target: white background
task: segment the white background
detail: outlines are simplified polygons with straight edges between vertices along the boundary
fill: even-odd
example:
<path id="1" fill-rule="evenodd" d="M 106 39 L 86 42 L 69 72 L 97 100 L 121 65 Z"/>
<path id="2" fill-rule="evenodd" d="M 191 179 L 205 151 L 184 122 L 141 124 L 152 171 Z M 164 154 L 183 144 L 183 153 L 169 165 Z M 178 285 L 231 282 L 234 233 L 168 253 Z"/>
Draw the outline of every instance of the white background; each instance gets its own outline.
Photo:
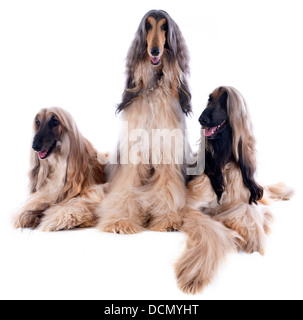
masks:
<path id="1" fill-rule="evenodd" d="M 1 141 L 0 190 L 1 200 L 0 223 L 0 299 L 237 299 L 280 299 L 303 298 L 302 289 L 302 235 L 303 215 L 300 199 L 302 195 L 302 92 L 303 58 L 302 35 L 303 25 L 301 1 L 288 0 L 282 1 L 257 0 L 253 1 L 166 1 L 117 1 L 67 0 L 35 1 L 0 0 L 0 79 Z M 12 230 L 10 216 L 26 198 L 33 117 L 42 107 L 59 106 L 69 110 L 76 120 L 81 131 L 101 151 L 111 150 L 115 146 L 119 128 L 119 119 L 115 117 L 115 107 L 120 101 L 124 86 L 125 57 L 143 15 L 151 9 L 163 9 L 169 12 L 182 30 L 191 54 L 191 76 L 190 81 L 193 97 L 194 116 L 188 120 L 192 145 L 199 139 L 199 126 L 197 119 L 205 106 L 209 92 L 221 85 L 233 85 L 243 94 L 249 105 L 258 142 L 259 160 L 258 180 L 267 183 L 284 181 L 296 188 L 296 195 L 290 202 L 274 204 L 275 221 L 272 234 L 268 238 L 266 255 L 230 254 L 213 282 L 201 294 L 194 297 L 183 295 L 177 288 L 173 266 L 184 248 L 185 236 L 180 233 L 159 233 L 147 232 L 132 236 L 104 234 L 94 229 L 52 233 Z"/>

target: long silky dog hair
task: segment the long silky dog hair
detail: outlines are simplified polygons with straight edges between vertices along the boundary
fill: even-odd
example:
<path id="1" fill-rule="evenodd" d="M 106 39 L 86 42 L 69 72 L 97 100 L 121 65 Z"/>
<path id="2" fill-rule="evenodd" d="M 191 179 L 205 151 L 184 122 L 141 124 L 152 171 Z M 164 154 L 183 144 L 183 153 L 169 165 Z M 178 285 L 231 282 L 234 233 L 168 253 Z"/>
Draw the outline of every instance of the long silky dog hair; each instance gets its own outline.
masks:
<path id="1" fill-rule="evenodd" d="M 176 273 L 180 289 L 187 293 L 195 293 L 202 290 L 212 279 L 219 265 L 224 259 L 227 252 L 237 250 L 249 253 L 258 252 L 264 255 L 265 237 L 270 230 L 272 215 L 268 208 L 259 203 L 267 204 L 270 199 L 288 200 L 293 195 L 293 190 L 282 184 L 264 187 L 265 200 L 261 199 L 263 194 L 263 189 L 255 180 L 256 163 L 255 140 L 252 129 L 252 124 L 244 98 L 234 87 L 221 87 L 214 90 L 210 96 L 207 107 L 200 117 L 199 121 L 205 131 L 201 138 L 206 137 L 206 168 L 205 173 L 197 177 L 188 184 L 187 204 L 182 210 L 183 222 L 182 230 L 188 234 L 187 249 L 176 265 Z"/>
<path id="2" fill-rule="evenodd" d="M 50 231 L 80 227 L 90 227 L 96 225 L 97 217 L 94 211 L 98 204 L 103 198 L 102 184 L 106 183 L 102 156 L 98 154 L 89 141 L 83 137 L 71 115 L 66 111 L 57 107 L 42 109 L 36 116 L 34 122 L 34 137 L 31 152 L 30 189 L 30 197 L 26 204 L 19 210 L 14 222 L 16 228 L 39 228 L 44 231 Z"/>
<path id="3" fill-rule="evenodd" d="M 185 134 L 185 116 L 191 112 L 191 95 L 187 80 L 189 73 L 189 56 L 187 46 L 178 26 L 167 12 L 152 10 L 143 17 L 127 55 L 126 70 L 126 83 L 121 103 L 117 106 L 117 113 L 121 113 L 123 120 L 128 123 L 128 136 L 135 132 L 144 129 L 148 134 L 149 146 L 147 151 L 141 149 L 142 158 L 148 159 L 147 164 L 142 161 L 138 164 L 118 164 L 109 173 L 110 189 L 108 196 L 101 205 L 99 213 L 102 218 L 98 227 L 103 231 L 122 233 L 137 233 L 147 227 L 155 231 L 180 230 L 182 222 L 179 212 L 186 202 L 185 171 L 185 164 L 183 160 L 185 156 L 185 150 L 190 147 Z M 182 137 L 177 138 L 174 145 L 169 149 L 165 143 L 154 143 L 151 138 L 153 129 L 165 130 L 170 132 L 177 131 L 182 133 Z M 162 148 L 158 155 L 160 159 L 159 164 L 151 163 L 155 155 L 153 150 L 154 146 Z M 169 164 L 164 163 L 165 152 L 170 149 L 170 155 L 174 160 Z M 134 144 L 130 139 L 127 143 L 129 153 L 131 148 Z M 117 152 L 121 153 L 121 140 Z M 176 149 L 178 154 L 176 162 Z"/>

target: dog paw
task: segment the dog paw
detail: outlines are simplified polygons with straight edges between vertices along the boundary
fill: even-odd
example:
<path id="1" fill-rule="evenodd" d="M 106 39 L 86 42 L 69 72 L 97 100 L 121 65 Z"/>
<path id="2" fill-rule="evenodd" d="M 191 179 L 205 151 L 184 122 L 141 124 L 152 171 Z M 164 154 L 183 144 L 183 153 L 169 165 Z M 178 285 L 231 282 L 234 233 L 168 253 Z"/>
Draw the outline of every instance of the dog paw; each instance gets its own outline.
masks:
<path id="1" fill-rule="evenodd" d="M 63 222 L 56 219 L 52 220 L 48 219 L 42 221 L 38 229 L 43 232 L 50 232 L 64 230 L 71 229 L 66 226 L 66 223 L 63 223 Z"/>
<path id="2" fill-rule="evenodd" d="M 60 213 L 62 214 L 49 214 L 43 218 L 40 224 L 38 229 L 43 232 L 48 232 L 64 230 L 68 230 L 73 228 L 77 225 L 77 221 L 74 218 L 72 214 L 64 214 Z"/>
<path id="3" fill-rule="evenodd" d="M 182 227 L 182 220 L 180 219 L 181 220 L 169 221 L 171 220 L 165 221 L 161 221 L 154 219 L 156 220 L 151 220 L 148 226 L 149 229 L 156 232 L 171 232 L 180 231 Z"/>
<path id="4" fill-rule="evenodd" d="M 133 222 L 132 222 L 125 220 L 121 220 L 114 223 L 102 224 L 101 225 L 100 227 L 101 231 L 102 231 L 110 233 L 125 234 L 134 234 L 139 233 L 143 231 L 143 227 Z"/>
<path id="5" fill-rule="evenodd" d="M 39 230 L 44 232 L 65 230 L 69 230 L 77 227 L 84 228 L 95 227 L 97 223 L 96 216 L 88 210 L 86 206 L 78 199 L 74 199 L 73 201 L 64 205 L 58 205 L 54 206 L 45 212 L 44 216 L 39 227 Z"/>
<path id="6" fill-rule="evenodd" d="M 43 216 L 43 210 L 37 210 L 35 211 L 26 211 L 19 214 L 13 219 L 13 222 L 14 228 L 18 229 L 19 228 L 27 228 L 36 229 L 39 225 Z"/>

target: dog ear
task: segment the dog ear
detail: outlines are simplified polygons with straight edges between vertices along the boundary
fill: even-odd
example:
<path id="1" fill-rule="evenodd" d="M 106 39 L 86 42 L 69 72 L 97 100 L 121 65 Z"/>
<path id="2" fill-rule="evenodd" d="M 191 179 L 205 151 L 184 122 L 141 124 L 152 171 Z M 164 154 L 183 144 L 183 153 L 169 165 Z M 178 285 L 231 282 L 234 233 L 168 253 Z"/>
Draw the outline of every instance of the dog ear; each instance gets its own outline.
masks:
<path id="1" fill-rule="evenodd" d="M 170 63 L 177 61 L 179 67 L 184 75 L 189 76 L 189 54 L 187 46 L 184 38 L 179 27 L 173 19 L 172 19 L 167 13 L 165 17 L 167 21 L 168 28 L 166 36 L 166 45 L 165 43 L 166 54 Z"/>
<path id="2" fill-rule="evenodd" d="M 169 63 L 170 62 L 173 60 L 175 60 L 178 54 L 178 50 L 179 44 L 178 46 L 178 41 L 176 33 L 178 31 L 179 33 L 178 27 L 174 21 L 167 15 L 166 19 L 167 21 L 167 29 L 165 46 L 166 52 L 168 59 Z"/>
<path id="3" fill-rule="evenodd" d="M 65 134 L 69 136 L 70 144 L 70 151 L 68 157 L 66 177 L 66 181 L 62 195 L 62 199 L 67 200 L 75 197 L 79 195 L 81 191 L 86 178 L 87 170 L 89 163 L 89 159 L 88 152 L 86 149 L 86 142 L 84 137 L 80 134 L 75 126 L 74 126 L 73 130 L 70 130 Z M 64 143 L 64 137 L 63 140 Z"/>
<path id="4" fill-rule="evenodd" d="M 251 203 L 255 203 L 263 197 L 263 188 L 257 184 L 254 178 L 256 170 L 256 160 L 255 139 L 253 135 L 253 128 L 250 115 L 244 98 L 239 91 L 231 87 L 221 87 L 227 94 L 226 106 L 230 124 L 232 128 L 233 142 L 233 155 L 241 170 L 244 183 L 249 190 L 251 194 L 249 201 Z M 225 98 L 222 98 L 222 103 L 224 103 Z"/>
<path id="5" fill-rule="evenodd" d="M 239 142 L 238 149 L 239 158 L 238 162 L 240 167 L 243 179 L 245 185 L 249 190 L 251 195 L 249 201 L 250 204 L 254 203 L 257 204 L 257 201 L 262 199 L 263 195 L 263 188 L 255 181 L 254 177 L 256 170 L 256 162 L 253 150 L 249 150 L 249 146 L 245 146 L 241 139 Z"/>
<path id="6" fill-rule="evenodd" d="M 191 95 L 188 83 L 187 84 L 186 78 L 189 74 L 189 56 L 188 49 L 182 34 L 178 26 L 171 17 L 167 13 L 166 18 L 168 24 L 168 28 L 166 38 L 166 53 L 169 63 L 173 64 L 177 61 L 178 68 L 181 72 L 178 76 L 179 79 L 178 94 L 181 107 L 184 113 L 187 115 L 192 112 L 191 101 Z"/>
<path id="7" fill-rule="evenodd" d="M 180 105 L 181 107 L 183 112 L 187 115 L 191 113 L 192 112 L 191 99 L 191 94 L 189 89 L 187 83 L 181 82 L 180 86 L 178 88 L 178 93 Z"/>
<path id="8" fill-rule="evenodd" d="M 62 142 L 61 151 L 63 151 L 67 158 L 67 166 L 66 171 L 65 184 L 63 190 L 59 199 L 59 201 L 67 201 L 79 195 L 83 187 L 83 185 L 87 179 L 89 175 L 88 171 L 90 164 L 90 156 L 89 151 L 87 147 L 87 141 L 82 135 L 79 131 L 77 126 L 72 116 L 67 112 L 58 108 L 54 108 L 53 111 L 59 119 L 60 124 L 61 122 L 62 130 L 61 140 Z"/>
<path id="9" fill-rule="evenodd" d="M 136 33 L 133 41 L 128 52 L 126 60 L 126 72 L 127 78 L 125 88 L 122 99 L 122 101 L 117 107 L 117 113 L 119 113 L 125 109 L 129 105 L 133 102 L 132 101 L 138 97 L 140 93 L 142 85 L 141 83 L 136 83 L 134 75 L 137 64 L 143 60 L 145 55 L 147 46 L 146 42 L 146 38 L 147 34 L 145 24 L 146 24 L 147 14 L 142 20 Z"/>

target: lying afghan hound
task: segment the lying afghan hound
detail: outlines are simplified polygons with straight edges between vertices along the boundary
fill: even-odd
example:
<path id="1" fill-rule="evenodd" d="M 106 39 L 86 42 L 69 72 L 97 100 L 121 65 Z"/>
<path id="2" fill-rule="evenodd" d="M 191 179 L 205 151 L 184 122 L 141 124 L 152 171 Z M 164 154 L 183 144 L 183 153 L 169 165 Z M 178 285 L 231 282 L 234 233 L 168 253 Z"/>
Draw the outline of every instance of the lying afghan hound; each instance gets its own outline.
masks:
<path id="1" fill-rule="evenodd" d="M 256 204 L 261 201 L 266 205 L 270 199 L 288 200 L 294 191 L 281 184 L 267 187 L 263 198 L 264 189 L 255 181 L 256 162 L 255 139 L 252 133 L 252 125 L 247 106 L 241 94 L 235 89 L 231 87 L 221 87 L 214 90 L 209 99 L 208 106 L 202 114 L 199 121 L 204 129 L 206 140 L 205 173 L 191 181 L 188 186 L 187 204 L 182 211 L 183 219 L 183 229 L 188 235 L 187 249 L 176 266 L 176 272 L 180 288 L 187 293 L 195 293 L 200 290 L 210 282 L 219 264 L 225 256 L 226 252 L 237 249 L 250 253 L 257 251 L 263 254 L 265 237 L 270 230 L 271 214 L 267 207 Z"/>
<path id="2" fill-rule="evenodd" d="M 184 39 L 177 25 L 165 11 L 150 11 L 143 17 L 127 56 L 127 80 L 122 102 L 118 107 L 117 112 L 122 112 L 123 120 L 128 123 L 128 131 L 125 135 L 126 142 L 121 140 L 118 149 L 120 163 L 109 173 L 111 183 L 109 194 L 101 205 L 99 213 L 102 218 L 98 227 L 103 231 L 130 234 L 140 232 L 145 226 L 155 231 L 180 230 L 182 222 L 180 211 L 184 206 L 186 201 L 186 193 L 184 167 L 184 143 L 188 146 L 185 136 L 185 115 L 191 112 L 191 95 L 188 88 L 187 77 L 189 73 L 189 55 Z M 142 129 L 148 133 L 147 142 L 148 148 L 140 151 L 141 159 L 148 160 L 135 163 L 127 156 L 128 164 L 122 164 L 122 152 L 130 153 L 135 144 L 130 137 L 133 133 Z M 165 130 L 171 132 L 178 129 L 181 133 L 171 146 L 167 146 L 166 142 L 158 143 L 152 139 L 154 130 Z M 168 152 L 171 156 L 172 162 L 167 165 L 164 160 Z M 159 146 L 161 151 L 154 154 Z M 126 146 L 123 151 L 122 145 Z"/>
<path id="3" fill-rule="evenodd" d="M 95 210 L 99 203 L 103 200 L 104 194 L 103 190 L 105 179 L 103 160 L 97 153 L 90 142 L 83 137 L 79 131 L 74 120 L 69 113 L 57 107 L 41 110 L 35 118 L 34 125 L 35 135 L 32 146 L 30 180 L 30 197 L 27 202 L 18 212 L 14 219 L 14 227 L 19 228 L 38 228 L 43 231 L 54 231 L 79 227 L 94 227 L 97 223 L 97 217 Z"/>

